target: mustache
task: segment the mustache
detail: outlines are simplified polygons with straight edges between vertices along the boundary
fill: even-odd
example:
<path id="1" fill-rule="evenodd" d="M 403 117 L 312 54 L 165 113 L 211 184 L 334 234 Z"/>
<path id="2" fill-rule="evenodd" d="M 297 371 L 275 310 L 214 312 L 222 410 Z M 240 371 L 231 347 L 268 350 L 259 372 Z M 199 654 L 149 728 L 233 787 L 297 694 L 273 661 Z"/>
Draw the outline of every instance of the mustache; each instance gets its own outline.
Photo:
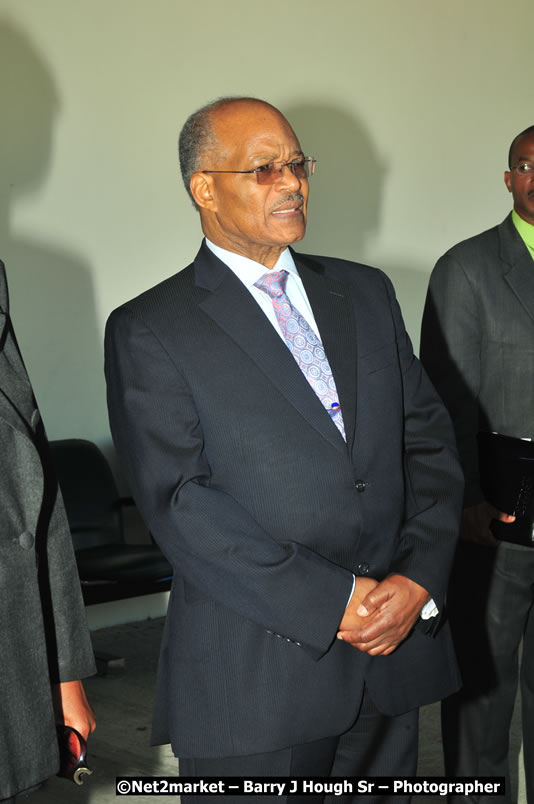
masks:
<path id="1" fill-rule="evenodd" d="M 283 198 L 279 200 L 275 206 L 274 205 L 271 211 L 273 211 L 289 203 L 297 201 L 298 202 L 304 203 L 305 200 L 303 195 L 299 192 L 295 193 L 289 194 Z"/>

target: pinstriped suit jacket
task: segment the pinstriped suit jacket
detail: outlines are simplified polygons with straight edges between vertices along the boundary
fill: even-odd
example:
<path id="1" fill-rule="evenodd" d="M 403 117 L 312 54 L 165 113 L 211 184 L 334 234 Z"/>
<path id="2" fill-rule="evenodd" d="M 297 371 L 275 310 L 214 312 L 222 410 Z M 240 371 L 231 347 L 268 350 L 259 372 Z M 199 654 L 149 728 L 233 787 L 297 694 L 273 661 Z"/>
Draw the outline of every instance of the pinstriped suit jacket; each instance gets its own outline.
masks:
<path id="1" fill-rule="evenodd" d="M 413 354 L 389 280 L 375 269 L 335 259 L 294 255 L 335 377 L 347 433 L 346 444 L 278 335 L 236 276 L 203 245 L 192 265 L 113 312 L 106 331 L 106 369 L 110 418 L 115 443 L 138 504 L 153 534 L 176 570 L 161 654 L 152 741 L 171 742 L 177 756 L 224 756 L 269 751 L 344 732 L 356 716 L 365 679 L 378 706 L 386 713 L 403 712 L 453 691 L 459 681 L 446 625 L 431 635 L 416 631 L 391 656 L 372 659 L 334 638 L 352 587 L 352 573 L 380 578 L 392 572 L 404 573 L 428 589 L 441 608 L 456 537 L 461 481 L 449 419 Z"/>
<path id="2" fill-rule="evenodd" d="M 515 437 L 534 437 L 534 262 L 514 225 L 510 214 L 500 225 L 456 245 L 438 261 L 431 276 L 423 320 L 421 340 L 421 359 L 448 409 L 455 425 L 459 452 L 466 478 L 466 505 L 475 504 L 483 499 L 479 479 L 476 435 L 480 430 L 493 431 Z"/>

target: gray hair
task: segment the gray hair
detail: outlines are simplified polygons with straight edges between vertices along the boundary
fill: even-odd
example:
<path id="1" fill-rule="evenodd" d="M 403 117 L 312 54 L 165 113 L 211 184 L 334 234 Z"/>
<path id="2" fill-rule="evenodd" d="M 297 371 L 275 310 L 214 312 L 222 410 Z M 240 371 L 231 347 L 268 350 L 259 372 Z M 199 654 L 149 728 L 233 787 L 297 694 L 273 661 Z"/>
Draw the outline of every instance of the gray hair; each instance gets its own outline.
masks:
<path id="1" fill-rule="evenodd" d="M 202 168 L 202 162 L 210 152 L 220 153 L 220 146 L 213 128 L 212 117 L 213 112 L 223 106 L 241 102 L 260 103 L 270 106 L 266 101 L 252 97 L 229 96 L 219 98 L 205 105 L 190 115 L 186 121 L 180 133 L 178 144 L 180 166 L 182 178 L 186 189 L 196 209 L 199 209 L 190 190 L 190 185 L 192 174 Z"/>

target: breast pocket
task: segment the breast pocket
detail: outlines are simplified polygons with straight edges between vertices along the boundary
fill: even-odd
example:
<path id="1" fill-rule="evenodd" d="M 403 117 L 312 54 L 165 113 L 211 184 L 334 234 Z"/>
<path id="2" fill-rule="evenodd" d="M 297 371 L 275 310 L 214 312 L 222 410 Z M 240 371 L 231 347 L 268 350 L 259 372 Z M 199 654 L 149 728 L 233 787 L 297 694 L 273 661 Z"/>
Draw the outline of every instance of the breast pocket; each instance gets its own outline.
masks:
<path id="1" fill-rule="evenodd" d="M 387 440 L 397 435 L 402 425 L 401 419 L 403 414 L 402 379 L 398 358 L 396 344 L 391 342 L 361 357 L 359 366 L 358 379 L 357 423 L 360 433 L 372 433 L 376 449 L 388 449 Z M 377 445 L 377 439 L 384 440 L 383 444 Z"/>

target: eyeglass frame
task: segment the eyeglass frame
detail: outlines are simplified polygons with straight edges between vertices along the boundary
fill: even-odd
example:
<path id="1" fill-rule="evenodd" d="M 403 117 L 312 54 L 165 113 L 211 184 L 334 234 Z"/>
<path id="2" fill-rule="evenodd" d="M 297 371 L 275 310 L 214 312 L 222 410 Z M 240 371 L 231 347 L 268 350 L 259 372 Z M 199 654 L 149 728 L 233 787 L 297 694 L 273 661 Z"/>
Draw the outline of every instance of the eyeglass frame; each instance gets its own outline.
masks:
<path id="1" fill-rule="evenodd" d="M 272 170 L 265 174 L 269 177 L 273 176 L 273 181 L 263 182 L 266 185 L 273 184 L 279 179 L 282 174 L 284 167 L 288 167 L 294 176 L 298 178 L 308 178 L 314 175 L 317 159 L 313 157 L 298 157 L 285 162 L 272 162 L 247 170 L 203 170 L 197 171 L 202 173 L 239 174 L 255 174 L 258 184 L 262 184 L 259 177 L 264 173 L 266 168 L 273 166 L 279 166 L 278 171 Z M 298 177 L 294 170 L 299 167 L 303 167 L 306 173 L 305 177 Z"/>
<path id="2" fill-rule="evenodd" d="M 510 171 L 515 170 L 517 174 L 522 176 L 526 176 L 534 174 L 534 162 L 529 160 L 524 160 L 519 163 L 509 168 Z M 528 170 L 520 170 L 524 166 L 528 166 Z"/>

